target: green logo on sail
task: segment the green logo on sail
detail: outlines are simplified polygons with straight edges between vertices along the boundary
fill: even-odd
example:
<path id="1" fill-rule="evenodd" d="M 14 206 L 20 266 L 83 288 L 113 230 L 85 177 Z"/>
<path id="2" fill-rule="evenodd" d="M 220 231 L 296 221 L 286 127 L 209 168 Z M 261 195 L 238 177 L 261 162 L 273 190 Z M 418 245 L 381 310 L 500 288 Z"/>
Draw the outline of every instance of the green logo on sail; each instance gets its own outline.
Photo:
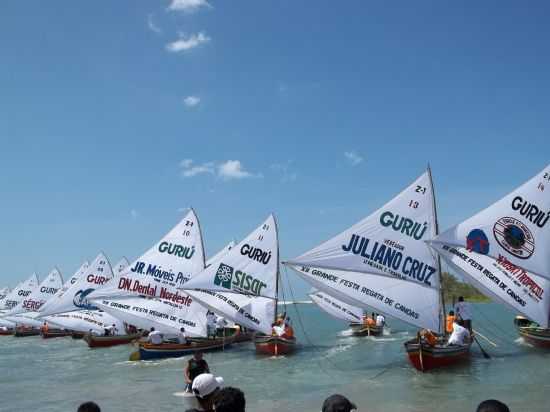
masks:
<path id="1" fill-rule="evenodd" d="M 215 275 L 214 284 L 231 290 L 231 283 L 233 275 L 233 271 L 234 271 L 233 267 L 221 263 Z"/>
<path id="2" fill-rule="evenodd" d="M 221 262 L 214 278 L 214 284 L 224 288 L 233 290 L 248 294 L 260 295 L 263 288 L 267 287 L 267 284 L 256 278 L 240 270 L 234 271 L 234 268 Z"/>

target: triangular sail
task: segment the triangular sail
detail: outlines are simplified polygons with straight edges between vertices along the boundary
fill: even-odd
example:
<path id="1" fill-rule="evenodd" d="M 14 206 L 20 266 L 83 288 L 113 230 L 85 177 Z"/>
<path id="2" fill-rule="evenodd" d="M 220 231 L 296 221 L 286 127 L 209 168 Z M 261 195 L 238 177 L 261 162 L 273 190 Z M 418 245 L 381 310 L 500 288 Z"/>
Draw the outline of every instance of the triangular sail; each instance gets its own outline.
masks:
<path id="1" fill-rule="evenodd" d="M 349 322 L 362 322 L 362 314 L 363 310 L 359 307 L 350 305 L 327 294 L 319 291 L 315 291 L 309 294 L 309 296 L 315 304 L 332 317 Z"/>
<path id="2" fill-rule="evenodd" d="M 439 271 L 435 255 L 426 245 L 424 241 L 433 237 L 436 230 L 433 192 L 430 174 L 428 170 L 387 204 L 348 229 L 295 259 L 285 263 L 315 288 L 349 304 L 363 308 L 375 308 L 379 311 L 413 325 L 440 331 L 440 288 Z"/>
<path id="3" fill-rule="evenodd" d="M 140 296 L 156 297 L 176 303 L 183 302 L 187 296 L 181 293 L 183 285 L 195 274 L 204 268 L 204 254 L 200 227 L 198 219 L 194 211 L 190 209 L 183 219 L 164 237 L 135 261 L 118 277 L 116 282 L 111 282 L 103 287 L 96 290 L 89 298 L 94 299 L 109 299 L 125 297 Z"/>
<path id="4" fill-rule="evenodd" d="M 115 277 L 117 277 L 121 275 L 128 267 L 130 263 L 126 257 L 122 257 L 121 260 L 116 263 L 113 267 L 113 272 Z"/>
<path id="5" fill-rule="evenodd" d="M 48 313 L 51 307 L 56 305 L 62 297 L 71 287 L 74 284 L 83 276 L 84 276 L 89 266 L 89 262 L 85 261 L 77 270 L 62 286 L 53 297 L 46 302 L 40 309 L 40 313 Z"/>
<path id="6" fill-rule="evenodd" d="M 61 274 L 57 268 L 54 268 L 44 280 L 42 281 L 37 289 L 27 297 L 20 302 L 16 307 L 7 312 L 7 315 L 13 315 L 28 312 L 37 312 L 44 303 L 54 296 L 63 285 L 63 280 Z"/>
<path id="7" fill-rule="evenodd" d="M 9 287 L 5 287 L 5 288 L 0 289 L 0 308 L 3 308 L 4 306 L 4 302 L 10 291 Z"/>
<path id="8" fill-rule="evenodd" d="M 83 332 L 90 332 L 101 335 L 103 335 L 106 328 L 107 328 L 114 324 L 119 331 L 119 333 L 124 333 L 124 326 L 123 322 L 107 313 L 98 311 L 84 311 L 75 311 L 59 314 L 47 316 L 41 320 L 47 321 L 51 325 L 69 330 Z"/>
<path id="9" fill-rule="evenodd" d="M 470 218 L 442 233 L 429 243 L 441 256 L 446 262 L 466 276 L 467 280 L 484 293 L 496 300 L 516 310 L 545 327 L 549 326 L 548 318 L 550 309 L 550 225 L 550 165 L 530 180 L 497 202 Z"/>
<path id="10" fill-rule="evenodd" d="M 274 216 L 270 215 L 261 225 L 227 253 L 212 261 L 211 265 L 185 284 L 185 289 L 206 290 L 212 291 L 238 293 L 271 298 L 276 298 L 276 290 L 278 267 L 278 239 L 276 222 Z"/>
<path id="11" fill-rule="evenodd" d="M 109 281 L 113 276 L 112 268 L 108 259 L 103 253 L 100 253 L 89 266 L 83 274 L 65 291 L 61 297 L 55 299 L 40 311 L 41 316 L 45 316 L 60 313 L 78 310 L 89 310 L 98 309 L 90 301 L 89 296 L 95 289 Z"/>
<path id="12" fill-rule="evenodd" d="M 163 332 L 177 333 L 183 327 L 189 336 L 203 337 L 207 335 L 206 324 L 206 319 L 207 309 L 190 296 L 185 295 L 185 302 L 177 304 L 164 300 L 156 298 L 132 297 L 122 298 L 110 300 L 95 300 L 94 302 L 99 307 L 114 316 L 129 324 L 148 330 L 152 327 Z"/>
<path id="13" fill-rule="evenodd" d="M 21 283 L 10 292 L 6 297 L 4 301 L 4 306 L 0 308 L 0 309 L 8 311 L 14 308 L 26 297 L 30 296 L 35 289 L 37 288 L 39 283 L 37 275 L 34 272 L 29 278 Z"/>
<path id="14" fill-rule="evenodd" d="M 433 242 L 462 247 L 495 259 L 504 258 L 512 264 L 532 274 L 550 279 L 550 164 L 528 181 L 492 205 L 461 223 L 440 234 Z"/>

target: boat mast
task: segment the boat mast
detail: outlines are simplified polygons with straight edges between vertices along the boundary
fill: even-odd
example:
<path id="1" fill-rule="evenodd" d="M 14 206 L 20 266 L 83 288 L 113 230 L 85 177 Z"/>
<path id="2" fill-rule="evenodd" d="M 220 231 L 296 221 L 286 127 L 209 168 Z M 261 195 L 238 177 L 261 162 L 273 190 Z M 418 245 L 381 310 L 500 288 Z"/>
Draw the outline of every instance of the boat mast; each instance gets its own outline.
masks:
<path id="1" fill-rule="evenodd" d="M 446 315 L 445 310 L 445 304 L 443 288 L 443 280 L 441 268 L 441 259 L 438 253 L 436 253 L 437 257 L 437 267 L 439 275 L 440 301 L 440 306 L 441 314 L 439 327 L 441 332 L 445 333 L 445 319 Z M 437 236 L 439 233 L 439 227 L 438 222 L 436 202 L 435 194 L 430 165 L 427 169 L 429 177 L 431 187 L 432 191 L 432 205 L 434 216 L 435 222 L 435 235 Z"/>
<path id="2" fill-rule="evenodd" d="M 277 320 L 278 304 L 279 282 L 280 272 L 279 251 L 279 247 L 278 232 L 277 222 L 274 215 L 273 216 L 273 220 L 275 225 L 275 229 L 277 236 L 277 265 L 276 282 L 275 301 L 274 320 L 274 324 Z"/>

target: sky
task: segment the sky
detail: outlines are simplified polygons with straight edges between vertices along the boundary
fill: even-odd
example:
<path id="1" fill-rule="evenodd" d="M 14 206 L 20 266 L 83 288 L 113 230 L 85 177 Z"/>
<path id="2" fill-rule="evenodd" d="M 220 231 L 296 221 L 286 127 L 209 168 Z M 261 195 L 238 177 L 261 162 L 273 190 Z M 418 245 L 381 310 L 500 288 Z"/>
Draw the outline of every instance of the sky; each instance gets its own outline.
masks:
<path id="1" fill-rule="evenodd" d="M 42 280 L 55 264 L 67 279 L 83 261 L 104 250 L 113 265 L 120 257 L 137 258 L 180 220 L 186 207 L 194 206 L 201 223 L 207 255 L 212 255 L 232 239 L 241 239 L 274 211 L 279 223 L 281 258 L 293 258 L 350 226 L 384 204 L 432 165 L 441 229 L 452 226 L 494 202 L 550 163 L 550 31 L 548 2 L 486 1 L 482 2 L 420 1 L 372 2 L 360 0 L 332 1 L 242 1 L 190 0 L 91 2 L 3 1 L 0 10 L 0 230 L 1 287 L 14 285 L 36 271 Z M 306 286 L 291 278 L 298 292 Z"/>

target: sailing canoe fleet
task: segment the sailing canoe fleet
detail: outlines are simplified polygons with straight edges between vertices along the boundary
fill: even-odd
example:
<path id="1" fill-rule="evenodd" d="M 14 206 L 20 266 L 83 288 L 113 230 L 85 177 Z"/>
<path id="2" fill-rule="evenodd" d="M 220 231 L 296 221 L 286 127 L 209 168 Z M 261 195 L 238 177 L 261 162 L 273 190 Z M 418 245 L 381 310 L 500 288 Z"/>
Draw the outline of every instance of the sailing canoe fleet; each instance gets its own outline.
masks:
<path id="1" fill-rule="evenodd" d="M 515 322 L 521 335 L 530 343 L 549 346 L 550 280 L 550 164 L 531 179 L 492 205 L 459 224 L 439 234 L 435 196 L 430 168 L 382 207 L 349 228 L 299 256 L 281 263 L 296 273 L 314 288 L 310 296 L 313 302 L 330 315 L 349 323 L 356 334 L 380 335 L 383 328 L 362 325 L 363 312 L 374 310 L 423 330 L 437 333 L 436 343 L 426 341 L 420 334 L 405 343 L 405 350 L 413 366 L 422 371 L 453 364 L 469 357 L 472 340 L 460 345 L 447 345 L 445 337 L 445 310 L 441 281 L 441 259 L 489 298 L 515 310 L 521 315 Z M 0 334 L 32 334 L 45 322 L 53 328 L 48 337 L 62 336 L 72 330 L 74 338 L 83 337 L 92 348 L 130 342 L 142 336 L 135 330 L 122 335 L 102 336 L 105 329 L 125 331 L 130 324 L 147 332 L 152 327 L 166 335 L 177 334 L 183 327 L 190 341 L 185 343 L 167 342 L 155 345 L 141 339 L 131 359 L 153 359 L 169 356 L 183 356 L 198 350 L 217 350 L 238 342 L 254 340 L 257 353 L 278 356 L 292 353 L 297 345 L 294 337 L 274 333 L 280 284 L 280 268 L 278 230 L 275 217 L 271 215 L 239 243 L 232 242 L 206 262 L 199 219 L 191 208 L 179 223 L 158 242 L 131 264 L 124 258 L 113 268 L 102 252 L 91 263 L 85 262 L 65 284 L 58 269 L 54 269 L 40 284 L 35 274 L 11 290 L 0 288 Z M 207 315 L 211 311 L 234 324 L 220 336 L 207 338 Z"/>

